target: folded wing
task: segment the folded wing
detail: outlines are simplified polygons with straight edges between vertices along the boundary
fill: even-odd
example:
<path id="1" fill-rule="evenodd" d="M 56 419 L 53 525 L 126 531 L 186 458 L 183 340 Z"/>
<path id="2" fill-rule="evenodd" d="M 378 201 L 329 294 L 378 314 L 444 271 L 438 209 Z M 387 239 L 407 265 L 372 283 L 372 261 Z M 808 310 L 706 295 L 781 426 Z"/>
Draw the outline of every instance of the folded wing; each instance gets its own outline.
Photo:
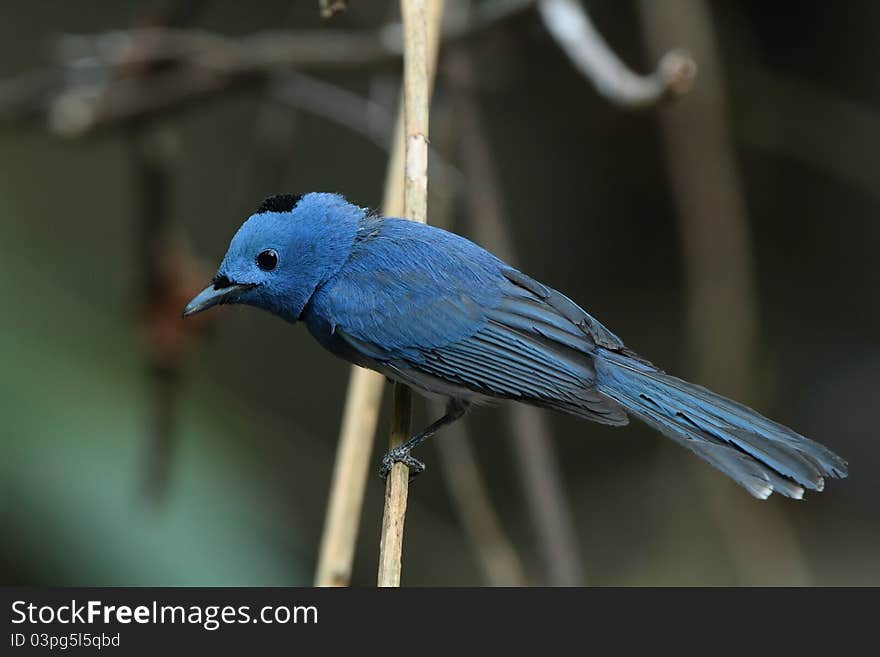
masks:
<path id="1" fill-rule="evenodd" d="M 361 254 L 357 252 L 342 273 L 315 303 L 324 303 L 323 314 L 332 317 L 336 333 L 353 348 L 380 364 L 385 372 L 429 391 L 455 395 L 506 398 L 560 410 L 606 424 L 626 424 L 627 418 L 617 403 L 595 390 L 596 376 L 590 354 L 598 343 L 623 346 L 617 338 L 567 299 L 519 273 L 473 243 L 447 232 L 441 239 L 450 243 L 438 245 L 435 228 L 430 242 L 423 240 L 421 231 L 413 225 L 390 225 L 387 219 Z M 400 261 L 396 253 L 407 253 L 407 261 Z"/>

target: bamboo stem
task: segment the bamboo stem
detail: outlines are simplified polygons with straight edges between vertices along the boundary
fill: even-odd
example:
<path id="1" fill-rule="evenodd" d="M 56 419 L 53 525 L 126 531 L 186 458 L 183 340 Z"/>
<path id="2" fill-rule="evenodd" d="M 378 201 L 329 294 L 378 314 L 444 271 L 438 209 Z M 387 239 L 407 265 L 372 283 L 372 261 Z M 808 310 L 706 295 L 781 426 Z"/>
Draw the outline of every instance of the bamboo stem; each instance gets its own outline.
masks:
<path id="1" fill-rule="evenodd" d="M 408 497 L 409 468 L 401 463 L 395 463 L 387 477 L 385 501 L 380 542 L 380 552 L 377 584 L 381 587 L 398 587 L 400 583 L 402 564 L 403 534 Z M 393 403 L 389 446 L 393 448 L 401 444 L 409 437 L 412 401 L 411 391 L 405 386 L 396 382 L 393 387 Z"/>
<path id="2" fill-rule="evenodd" d="M 370 437 L 375 433 L 384 385 L 383 377 L 374 371 L 353 367 L 349 383 L 347 399 L 344 411 L 324 531 L 321 544 L 315 582 L 315 586 L 347 586 L 350 580 L 359 525 L 367 479 L 373 442 Z"/>
<path id="3" fill-rule="evenodd" d="M 348 586 L 351 576 L 358 528 L 362 510 L 370 459 L 378 422 L 379 412 L 384 390 L 384 376 L 374 371 L 352 366 L 340 433 L 328 507 L 315 581 L 315 586 Z M 398 110 L 398 118 L 395 126 L 393 143 L 388 162 L 382 208 L 387 217 L 403 215 L 403 195 L 404 137 L 402 112 Z"/>
<path id="4" fill-rule="evenodd" d="M 426 0 L 401 0 L 404 35 L 404 108 L 406 143 L 406 153 L 404 211 L 406 218 L 422 223 L 427 222 L 427 166 L 429 118 L 429 99 L 430 95 L 428 83 Z"/>
<path id="5" fill-rule="evenodd" d="M 427 220 L 427 176 L 430 91 L 428 23 L 430 15 L 438 31 L 442 10 L 441 0 L 400 0 L 404 35 L 404 117 L 406 145 L 404 187 L 404 217 L 424 224 Z M 409 468 L 401 463 L 395 463 L 387 477 L 378 574 L 378 585 L 382 587 L 395 587 L 400 585 L 404 525 L 408 494 Z M 410 434 L 411 391 L 399 383 L 394 385 L 394 395 L 389 446 L 392 450 L 404 442 Z"/>
<path id="6" fill-rule="evenodd" d="M 351 576 L 359 522 L 362 510 L 372 448 L 378 422 L 380 406 L 384 389 L 384 378 L 376 372 L 353 366 L 344 410 L 328 507 L 315 581 L 315 586 L 348 586 Z M 387 168 L 382 210 L 386 216 L 400 216 L 404 214 L 404 166 L 405 146 L 403 113 L 401 103 Z M 443 1 L 430 0 L 428 27 L 429 35 L 429 85 L 433 82 Z"/>

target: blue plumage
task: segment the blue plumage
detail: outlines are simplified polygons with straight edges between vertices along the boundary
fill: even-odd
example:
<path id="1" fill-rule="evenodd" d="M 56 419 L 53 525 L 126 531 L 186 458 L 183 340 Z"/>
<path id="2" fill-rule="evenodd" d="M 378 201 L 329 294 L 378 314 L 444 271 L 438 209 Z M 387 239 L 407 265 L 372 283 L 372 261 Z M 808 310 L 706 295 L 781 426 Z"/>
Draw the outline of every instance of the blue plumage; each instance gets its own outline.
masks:
<path id="1" fill-rule="evenodd" d="M 448 414 L 384 461 L 402 460 L 415 469 L 423 468 L 408 451 L 443 425 L 460 417 L 472 401 L 508 399 L 554 409 L 605 424 L 624 425 L 632 414 L 679 442 L 737 481 L 756 497 L 765 498 L 775 491 L 799 499 L 804 489 L 821 490 L 826 477 L 846 477 L 846 463 L 828 449 L 732 401 L 664 373 L 626 347 L 621 340 L 565 296 L 524 275 L 469 240 L 446 231 L 400 219 L 378 217 L 334 194 L 315 193 L 271 198 L 238 229 L 213 284 L 188 304 L 185 316 L 220 303 L 243 303 L 263 308 L 290 321 L 304 321 L 313 337 L 334 354 L 418 389 L 450 400 Z"/>

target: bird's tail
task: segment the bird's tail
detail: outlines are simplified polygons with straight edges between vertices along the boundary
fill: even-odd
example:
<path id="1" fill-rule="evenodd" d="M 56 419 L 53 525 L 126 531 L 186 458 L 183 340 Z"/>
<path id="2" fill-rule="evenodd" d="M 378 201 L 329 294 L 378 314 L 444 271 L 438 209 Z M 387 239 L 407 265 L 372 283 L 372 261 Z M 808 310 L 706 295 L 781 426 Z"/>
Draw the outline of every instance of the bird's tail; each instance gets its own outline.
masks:
<path id="1" fill-rule="evenodd" d="M 801 500 L 805 488 L 818 491 L 823 490 L 825 477 L 843 478 L 847 476 L 847 463 L 824 446 L 764 417 L 753 410 L 701 387 L 658 371 L 648 364 L 622 354 L 600 349 L 595 359 L 599 390 L 622 405 L 632 414 L 692 451 L 744 487 L 755 497 L 765 499 L 774 492 Z"/>

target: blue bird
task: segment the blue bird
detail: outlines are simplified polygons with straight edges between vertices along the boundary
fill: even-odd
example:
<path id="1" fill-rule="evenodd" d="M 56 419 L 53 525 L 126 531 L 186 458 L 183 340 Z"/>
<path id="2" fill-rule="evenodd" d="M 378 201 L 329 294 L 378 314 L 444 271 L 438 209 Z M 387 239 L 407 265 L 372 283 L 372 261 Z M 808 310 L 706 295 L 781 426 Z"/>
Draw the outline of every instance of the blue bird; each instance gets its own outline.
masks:
<path id="1" fill-rule="evenodd" d="M 185 307 L 184 317 L 220 304 L 245 304 L 261 308 L 291 322 L 303 321 L 314 338 L 331 353 L 430 395 L 447 399 L 446 414 L 382 459 L 383 476 L 395 461 L 405 463 L 415 475 L 425 466 L 410 455 L 413 448 L 443 427 L 462 417 L 472 403 L 497 399 L 512 400 L 559 411 L 607 425 L 626 425 L 629 414 L 652 426 L 735 480 L 756 498 L 765 499 L 774 492 L 800 500 L 805 489 L 822 491 L 825 477 L 847 477 L 847 463 L 824 446 L 766 418 L 748 407 L 663 372 L 627 347 L 622 340 L 567 297 L 525 275 L 467 239 L 444 230 L 398 218 L 384 218 L 333 193 L 270 196 L 236 233 L 212 283 Z"/>

